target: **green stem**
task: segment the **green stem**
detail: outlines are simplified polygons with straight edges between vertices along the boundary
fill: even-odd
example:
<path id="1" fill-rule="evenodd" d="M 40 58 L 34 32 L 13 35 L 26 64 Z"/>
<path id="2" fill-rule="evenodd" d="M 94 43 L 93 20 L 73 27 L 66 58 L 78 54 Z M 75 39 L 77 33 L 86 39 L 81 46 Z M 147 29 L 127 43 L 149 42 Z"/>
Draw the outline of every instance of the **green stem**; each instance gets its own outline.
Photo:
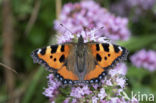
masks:
<path id="1" fill-rule="evenodd" d="M 46 70 L 41 67 L 39 68 L 38 69 L 38 70 L 32 79 L 31 84 L 30 82 L 31 86 L 30 84 L 29 86 L 22 101 L 22 103 L 30 103 L 30 101 L 32 98 L 35 92 L 36 94 L 35 90 L 36 92 L 36 89 L 37 85 L 38 87 L 39 79 L 40 81 L 43 75 L 43 72 Z"/>

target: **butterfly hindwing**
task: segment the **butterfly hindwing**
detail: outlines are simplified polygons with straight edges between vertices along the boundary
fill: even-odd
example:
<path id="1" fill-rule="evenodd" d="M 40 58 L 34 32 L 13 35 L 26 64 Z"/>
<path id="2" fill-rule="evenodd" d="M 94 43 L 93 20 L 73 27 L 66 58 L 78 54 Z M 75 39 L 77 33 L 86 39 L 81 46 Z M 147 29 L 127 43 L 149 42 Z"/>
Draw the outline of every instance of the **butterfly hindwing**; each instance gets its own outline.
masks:
<path id="1" fill-rule="evenodd" d="M 67 66 L 64 66 L 56 72 L 55 75 L 60 81 L 62 81 L 63 84 L 74 84 L 76 80 L 77 82 L 78 80 L 77 74 L 76 76 L 72 71 L 71 71 L 67 69 Z"/>
<path id="2" fill-rule="evenodd" d="M 94 82 L 98 83 L 107 73 L 107 71 L 106 71 L 98 65 L 97 66 L 96 64 L 94 69 L 89 71 L 86 75 L 84 79 L 85 81 L 89 81 L 91 83 L 96 83 Z"/>

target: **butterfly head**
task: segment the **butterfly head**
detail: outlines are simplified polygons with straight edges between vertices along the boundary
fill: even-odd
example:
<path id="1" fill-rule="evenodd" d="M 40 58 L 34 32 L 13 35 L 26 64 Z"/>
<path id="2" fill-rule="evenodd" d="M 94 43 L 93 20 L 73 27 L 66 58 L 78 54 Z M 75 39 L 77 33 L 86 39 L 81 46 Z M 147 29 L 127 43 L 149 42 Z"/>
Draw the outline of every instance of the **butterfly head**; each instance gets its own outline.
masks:
<path id="1" fill-rule="evenodd" d="M 81 34 L 79 38 L 78 37 L 78 42 L 79 44 L 84 43 L 84 40 Z"/>

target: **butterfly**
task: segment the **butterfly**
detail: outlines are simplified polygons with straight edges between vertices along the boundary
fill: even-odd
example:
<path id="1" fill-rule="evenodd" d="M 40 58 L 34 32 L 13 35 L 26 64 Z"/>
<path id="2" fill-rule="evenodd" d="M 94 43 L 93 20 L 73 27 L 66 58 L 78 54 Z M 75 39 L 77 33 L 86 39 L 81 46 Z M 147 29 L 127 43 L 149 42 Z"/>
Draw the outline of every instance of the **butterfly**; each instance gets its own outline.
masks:
<path id="1" fill-rule="evenodd" d="M 42 48 L 36 49 L 38 50 L 33 51 L 31 55 L 35 63 L 36 62 L 44 65 L 49 68 L 48 69 L 48 70 L 52 70 L 55 76 L 59 80 L 64 84 L 88 83 L 90 84 L 94 83 L 98 83 L 107 75 L 110 68 L 116 64 L 116 62 L 119 62 L 127 59 L 128 51 L 126 48 L 110 43 L 89 42 L 85 43 L 84 44 L 84 40 L 82 36 L 80 36 L 77 43 L 70 42 L 58 45 L 53 45 Z"/>

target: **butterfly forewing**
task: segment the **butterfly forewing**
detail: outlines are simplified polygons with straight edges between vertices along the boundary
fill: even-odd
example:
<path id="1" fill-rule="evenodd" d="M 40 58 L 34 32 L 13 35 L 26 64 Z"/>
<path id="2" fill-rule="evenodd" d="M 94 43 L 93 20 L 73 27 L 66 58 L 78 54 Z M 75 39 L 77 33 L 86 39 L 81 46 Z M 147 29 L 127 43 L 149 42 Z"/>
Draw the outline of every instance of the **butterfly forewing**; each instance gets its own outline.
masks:
<path id="1" fill-rule="evenodd" d="M 53 70 L 57 72 L 54 73 L 58 76 L 56 77 L 62 81 L 69 80 L 78 80 L 77 76 L 71 71 L 67 69 L 65 64 L 68 57 L 70 53 L 72 45 L 70 44 L 65 44 L 63 45 L 56 45 L 46 46 L 48 47 L 38 49 L 32 52 L 32 56 L 35 62 L 46 65 L 48 68 Z"/>
<path id="2" fill-rule="evenodd" d="M 48 46 L 44 48 L 42 48 L 35 50 L 32 54 L 33 58 L 34 58 L 40 59 L 38 60 L 42 62 L 40 63 L 45 63 L 50 67 L 54 69 L 56 69 L 56 70 L 61 68 L 65 62 L 66 57 L 67 58 L 69 52 L 69 48 L 70 49 L 68 45 L 51 45 L 53 46 Z M 37 59 L 33 59 L 35 60 Z"/>
<path id="3" fill-rule="evenodd" d="M 89 44 L 88 45 L 88 46 L 91 50 L 92 54 L 96 60 L 99 66 L 100 66 L 105 69 L 108 69 L 106 68 L 110 67 L 115 64 L 116 61 L 118 61 L 126 59 L 127 55 L 127 53 L 128 51 L 124 48 L 120 46 L 109 43 L 98 43 L 100 44 L 96 43 L 91 43 Z"/>

